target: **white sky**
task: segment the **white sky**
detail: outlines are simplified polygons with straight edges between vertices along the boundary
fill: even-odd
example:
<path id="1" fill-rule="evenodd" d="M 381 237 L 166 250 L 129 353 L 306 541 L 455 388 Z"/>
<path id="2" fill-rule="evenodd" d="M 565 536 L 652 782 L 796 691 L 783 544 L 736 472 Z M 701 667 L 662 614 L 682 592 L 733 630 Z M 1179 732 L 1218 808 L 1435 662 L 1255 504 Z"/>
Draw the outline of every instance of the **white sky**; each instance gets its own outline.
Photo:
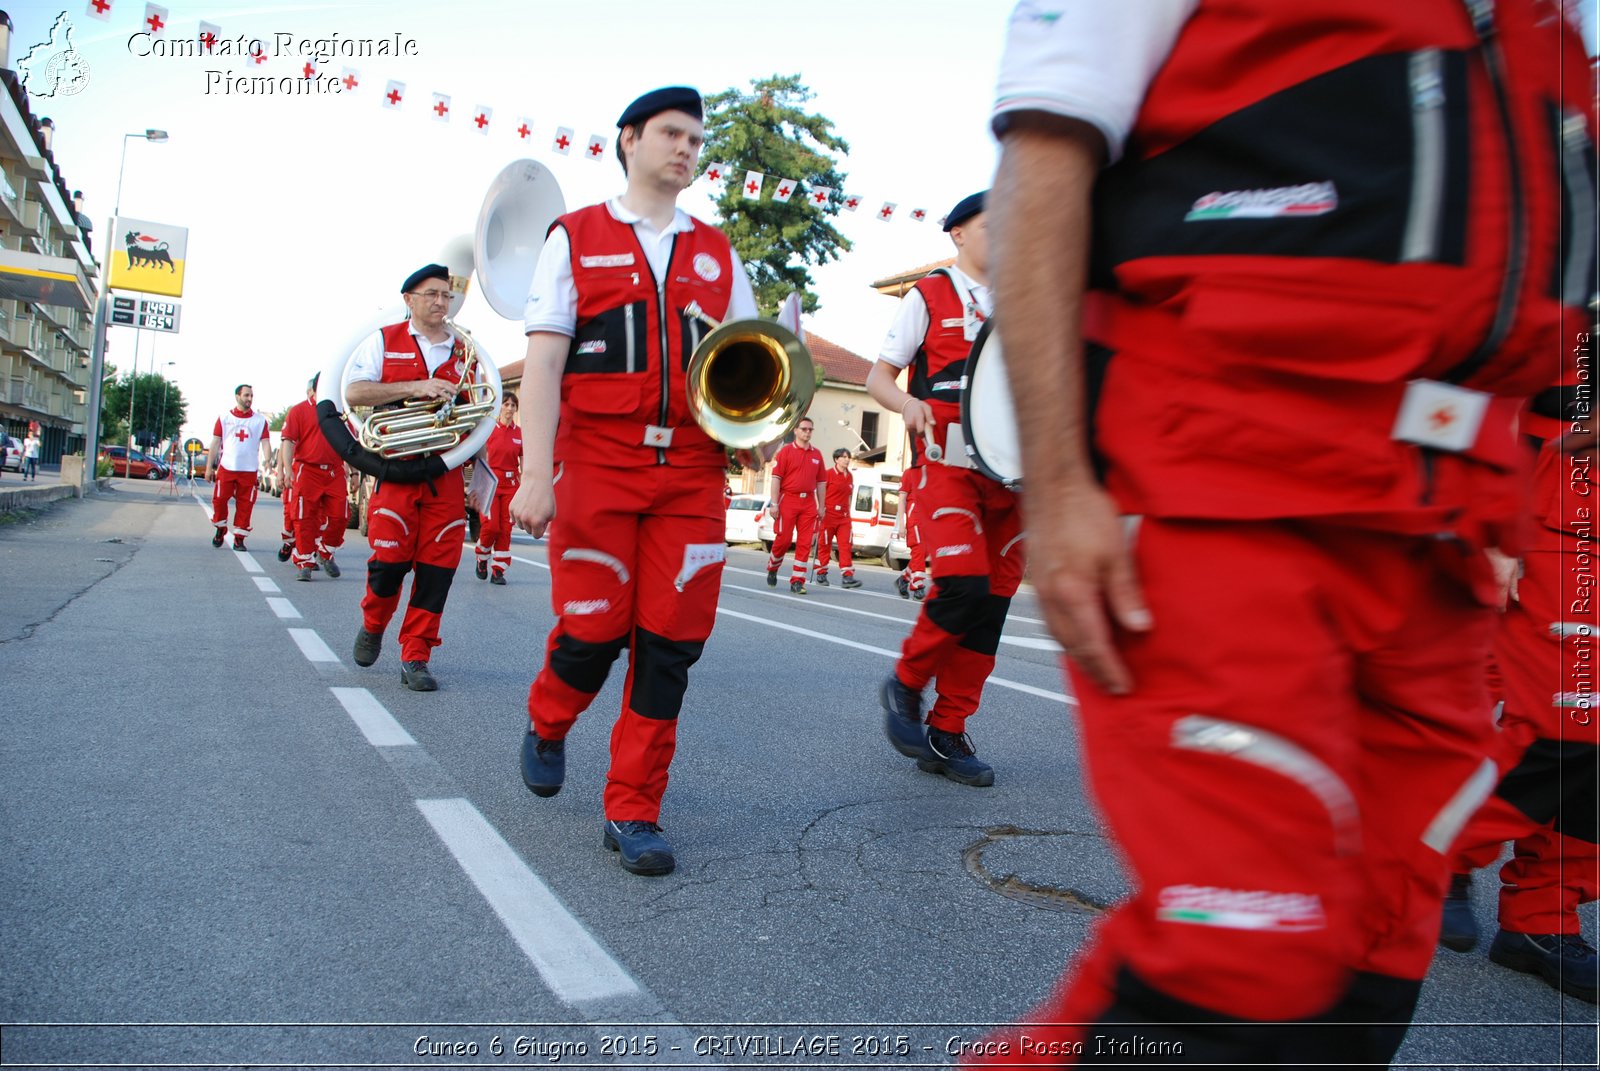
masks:
<path id="1" fill-rule="evenodd" d="M 613 137 L 616 115 L 638 93 L 666 84 L 693 84 L 707 94 L 773 74 L 798 74 L 816 95 L 808 109 L 831 118 L 852 149 L 839 166 L 866 205 L 835 224 L 856 244 L 839 262 L 812 271 L 822 308 L 807 328 L 866 357 L 876 353 L 896 304 L 868 289 L 869 281 L 949 255 L 950 243 L 934 221 L 963 196 L 988 185 L 997 158 L 987 119 L 1010 0 L 920 0 L 915 6 L 838 0 L 740 7 L 725 0 L 653 0 L 351 3 L 300 7 L 221 2 L 169 3 L 169 35 L 194 36 L 202 19 L 220 25 L 223 37 L 378 38 L 397 34 L 418 41 L 416 57 L 329 60 L 325 73 L 356 67 L 363 83 L 352 96 L 254 96 L 206 94 L 208 68 L 275 76 L 299 71 L 302 59 L 274 56 L 256 71 L 234 57 L 168 58 L 132 55 L 128 39 L 143 29 L 144 2 L 116 0 L 110 24 L 87 17 L 85 0 L 12 6 L 14 65 L 66 9 L 91 76 L 84 92 L 30 102 L 58 125 L 53 150 L 68 188 L 83 190 L 98 257 L 104 255 L 124 134 L 160 127 L 172 136 L 165 145 L 129 140 L 120 206 L 125 216 L 189 227 L 188 262 L 180 334 L 141 333 L 139 368 L 166 370 L 191 403 L 188 431 L 204 437 L 239 381 L 254 383 L 258 408 L 274 411 L 303 397 L 303 383 L 381 307 L 397 302 L 399 284 L 412 269 L 436 259 L 448 238 L 471 231 L 490 181 L 507 162 L 526 155 L 552 169 L 571 209 L 619 193 L 623 176 L 609 148 L 600 164 L 550 151 L 556 126 L 572 127 L 581 147 L 591 133 Z M 522 329 L 488 309 L 475 285 L 460 318 L 501 365 L 522 355 Z M 113 328 L 108 359 L 124 370 L 134 360 L 135 332 Z M 704 182 L 684 193 L 679 205 L 704 219 L 714 214 Z M 398 113 L 379 106 L 389 79 L 406 83 L 408 100 Z M 450 94 L 454 122 L 438 123 L 427 110 L 434 91 Z M 478 136 L 465 113 L 481 105 L 495 109 L 489 136 Z M 872 213 L 885 199 L 899 203 L 896 221 L 880 224 Z M 534 137 L 520 143 L 512 130 L 524 114 L 534 120 Z M 929 223 L 910 222 L 913 207 L 928 209 Z"/>

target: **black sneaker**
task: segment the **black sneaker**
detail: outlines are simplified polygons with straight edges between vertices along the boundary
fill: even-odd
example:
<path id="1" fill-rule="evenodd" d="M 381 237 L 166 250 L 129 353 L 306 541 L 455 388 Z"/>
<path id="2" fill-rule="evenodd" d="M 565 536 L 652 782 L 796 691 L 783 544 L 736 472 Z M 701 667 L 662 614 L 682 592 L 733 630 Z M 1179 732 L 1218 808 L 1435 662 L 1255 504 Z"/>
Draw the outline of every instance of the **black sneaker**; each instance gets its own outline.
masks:
<path id="1" fill-rule="evenodd" d="M 858 588 L 863 586 L 863 582 L 853 576 L 847 576 L 842 579 L 841 586 L 846 589 Z"/>
<path id="2" fill-rule="evenodd" d="M 1448 949 L 1458 952 L 1469 952 L 1475 947 L 1479 939 L 1479 931 L 1471 900 L 1472 877 L 1470 873 L 1451 874 L 1450 886 L 1444 898 L 1439 944 Z"/>
<path id="3" fill-rule="evenodd" d="M 564 782 L 564 740 L 544 740 L 531 729 L 525 734 L 522 744 L 520 761 L 522 777 L 527 788 L 536 795 L 545 798 L 553 797 L 559 792 Z"/>
<path id="4" fill-rule="evenodd" d="M 790 586 L 791 594 L 806 595 L 807 593 L 803 579 L 791 579 Z"/>
<path id="5" fill-rule="evenodd" d="M 671 846 L 662 834 L 661 828 L 654 822 L 632 820 L 620 821 L 606 820 L 602 842 L 606 849 L 619 852 L 622 867 L 631 873 L 647 876 L 658 876 L 671 873 L 675 867 L 675 860 Z"/>
<path id="6" fill-rule="evenodd" d="M 312 580 L 314 570 L 309 566 L 298 567 L 296 580 L 302 582 L 308 582 Z"/>
<path id="7" fill-rule="evenodd" d="M 374 633 L 361 628 L 357 634 L 354 645 L 353 660 L 359 666 L 365 667 L 373 665 L 380 655 L 383 637 L 381 633 Z"/>
<path id="8" fill-rule="evenodd" d="M 213 538 L 211 542 L 213 547 L 220 548 L 224 545 L 227 531 L 226 527 L 217 527 Z"/>
<path id="9" fill-rule="evenodd" d="M 421 692 L 431 692 L 437 690 L 438 684 L 435 678 L 431 675 L 427 661 L 402 661 L 401 683 L 410 690 Z"/>
<path id="10" fill-rule="evenodd" d="M 917 765 L 924 772 L 937 773 L 959 783 L 979 787 L 991 786 L 995 780 L 992 767 L 978 759 L 967 734 L 955 734 L 929 727 L 927 732 L 928 746 L 934 757 L 930 759 L 919 759 Z"/>
<path id="11" fill-rule="evenodd" d="M 884 710 L 884 731 L 891 745 L 904 756 L 920 760 L 930 759 L 934 756 L 927 743 L 927 736 L 922 719 L 922 697 L 921 692 L 901 683 L 896 675 L 891 674 L 880 687 L 880 702 Z"/>
<path id="12" fill-rule="evenodd" d="M 766 576 L 766 580 L 767 586 L 774 588 L 777 586 L 777 582 L 778 568 L 768 568 Z"/>
<path id="13" fill-rule="evenodd" d="M 919 602 L 924 601 L 926 594 L 926 585 L 912 587 L 910 591 L 911 598 Z"/>
<path id="14" fill-rule="evenodd" d="M 475 574 L 478 579 L 483 580 L 488 579 L 488 564 L 486 560 L 481 560 L 476 563 L 475 570 Z"/>
<path id="15" fill-rule="evenodd" d="M 815 582 L 820 586 L 830 586 L 826 573 L 818 573 L 815 578 Z"/>
<path id="16" fill-rule="evenodd" d="M 233 539 L 233 549 L 237 552 L 241 552 L 246 551 L 245 538 L 241 535 L 235 535 Z"/>
<path id="17" fill-rule="evenodd" d="M 287 562 L 293 551 L 293 544 L 287 541 L 282 543 L 277 553 L 277 560 L 280 562 Z"/>
<path id="18" fill-rule="evenodd" d="M 320 564 L 322 568 L 330 578 L 337 578 L 341 575 L 342 571 L 334 559 L 333 554 L 328 555 L 320 558 Z M 312 566 L 314 569 L 318 566 L 318 561 L 314 560 Z"/>
<path id="19" fill-rule="evenodd" d="M 897 592 L 902 599 L 909 599 L 909 583 L 905 577 L 902 575 L 895 578 L 894 585 Z"/>
<path id="20" fill-rule="evenodd" d="M 1490 960 L 1503 966 L 1542 977 L 1547 984 L 1567 994 L 1592 1004 L 1597 1003 L 1597 993 L 1600 989 L 1600 957 L 1581 935 L 1539 935 L 1515 933 L 1502 930 L 1496 935 L 1489 952 Z"/>
<path id="21" fill-rule="evenodd" d="M 507 584 L 503 571 L 494 571 L 491 576 L 489 582 L 494 585 L 504 586 Z"/>

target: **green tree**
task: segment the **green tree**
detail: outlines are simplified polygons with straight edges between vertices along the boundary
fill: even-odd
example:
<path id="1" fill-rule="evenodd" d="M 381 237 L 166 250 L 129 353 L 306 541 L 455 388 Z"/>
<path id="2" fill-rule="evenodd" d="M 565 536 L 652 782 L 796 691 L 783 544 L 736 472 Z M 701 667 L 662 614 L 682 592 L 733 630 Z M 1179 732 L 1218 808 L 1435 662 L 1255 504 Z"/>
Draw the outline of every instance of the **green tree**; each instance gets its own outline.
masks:
<path id="1" fill-rule="evenodd" d="M 102 395 L 102 443 L 122 444 L 127 442 L 131 391 L 133 426 L 136 442 L 141 448 L 152 448 L 178 433 L 187 417 L 187 403 L 179 385 L 157 373 L 141 373 L 136 376 L 122 375 L 107 380 Z"/>
<path id="2" fill-rule="evenodd" d="M 287 417 L 293 406 L 287 406 L 275 412 L 268 414 L 268 428 L 272 431 L 281 431 L 286 423 Z"/>
<path id="3" fill-rule="evenodd" d="M 752 169 L 769 176 L 759 199 L 746 199 L 739 184 L 730 182 L 718 202 L 723 230 L 748 269 L 760 312 L 771 317 L 791 291 L 801 292 L 804 311 L 813 312 L 818 306 L 807 267 L 835 260 L 852 245 L 828 220 L 839 213 L 843 195 L 835 194 L 824 207 L 801 195 L 784 202 L 772 199 L 782 180 L 800 180 L 803 192 L 817 186 L 842 190 L 845 179 L 829 152 L 848 153 L 848 144 L 833 133 L 833 121 L 805 110 L 804 105 L 814 96 L 796 75 L 754 79 L 749 94 L 731 88 L 706 98 L 706 140 L 701 159 L 727 163 L 735 176 Z"/>

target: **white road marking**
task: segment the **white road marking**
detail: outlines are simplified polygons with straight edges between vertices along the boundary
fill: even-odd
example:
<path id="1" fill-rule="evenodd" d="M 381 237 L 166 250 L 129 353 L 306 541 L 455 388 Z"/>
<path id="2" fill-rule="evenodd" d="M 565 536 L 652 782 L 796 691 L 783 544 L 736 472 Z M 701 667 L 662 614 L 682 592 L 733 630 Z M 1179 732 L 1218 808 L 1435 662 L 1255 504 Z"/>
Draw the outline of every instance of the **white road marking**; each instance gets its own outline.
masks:
<path id="1" fill-rule="evenodd" d="M 757 616 L 730 610 L 719 606 L 717 613 L 820 640 L 834 644 L 881 655 L 897 661 L 900 656 L 899 652 L 833 636 L 801 627 L 773 621 Z M 1062 693 L 990 675 L 986 683 L 1076 707 L 1078 700 Z"/>
<path id="2" fill-rule="evenodd" d="M 239 559 L 246 571 L 250 573 L 260 573 L 264 572 L 263 568 L 255 559 L 250 552 L 228 551 Z"/>
<path id="3" fill-rule="evenodd" d="M 863 589 L 856 589 L 851 592 L 851 598 L 870 597 L 905 602 L 898 595 Z M 752 570 L 729 565 L 725 567 L 725 574 L 730 572 L 765 578 L 766 574 L 765 570 Z M 1047 623 L 1042 620 L 1009 613 L 1007 621 L 1043 626 Z M 891 570 L 884 574 L 891 577 L 897 573 Z M 788 579 L 786 574 L 779 579 Z"/>
<path id="4" fill-rule="evenodd" d="M 279 619 L 299 619 L 303 617 L 287 598 L 269 598 L 265 599 L 270 608 Z"/>
<path id="5" fill-rule="evenodd" d="M 641 989 L 621 965 L 608 954 L 539 877 L 467 799 L 415 800 L 417 806 L 554 994 L 569 1005 L 610 998 L 639 996 Z"/>
<path id="6" fill-rule="evenodd" d="M 258 576 L 253 579 L 259 591 L 266 593 L 279 593 L 281 590 L 273 580 L 264 576 Z"/>
<path id="7" fill-rule="evenodd" d="M 286 630 L 309 662 L 336 663 L 340 660 L 313 629 L 291 628 Z"/>
<path id="8" fill-rule="evenodd" d="M 347 712 L 370 744 L 375 747 L 417 746 L 415 740 L 366 688 L 353 688 L 333 687 L 329 689 Z"/>

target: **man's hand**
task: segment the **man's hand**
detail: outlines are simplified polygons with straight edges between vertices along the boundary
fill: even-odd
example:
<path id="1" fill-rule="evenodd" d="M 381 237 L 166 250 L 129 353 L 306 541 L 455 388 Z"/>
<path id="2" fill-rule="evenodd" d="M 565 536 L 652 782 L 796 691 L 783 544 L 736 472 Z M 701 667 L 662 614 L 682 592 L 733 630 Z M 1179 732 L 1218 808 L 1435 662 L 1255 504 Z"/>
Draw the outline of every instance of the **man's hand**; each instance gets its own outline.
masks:
<path id="1" fill-rule="evenodd" d="M 550 479 L 525 479 L 512 498 L 509 508 L 510 516 L 518 526 L 536 538 L 542 538 L 555 514 L 555 504 L 553 494 L 553 485 Z"/>
<path id="2" fill-rule="evenodd" d="M 1059 490 L 1029 488 L 1023 502 L 1027 519 L 1028 559 L 1031 576 L 1049 629 L 1076 666 L 1111 695 L 1130 693 L 1134 682 L 1116 652 L 1106 612 L 1108 606 L 1118 624 L 1132 631 L 1148 631 L 1153 625 L 1142 596 L 1120 518 L 1109 495 L 1097 485 L 1087 484 Z"/>
<path id="3" fill-rule="evenodd" d="M 447 400 L 461 391 L 461 384 L 450 380 L 439 378 L 430 378 L 416 383 L 410 395 L 411 399 L 426 400 Z"/>
<path id="4" fill-rule="evenodd" d="M 931 429 L 933 425 L 933 417 L 931 406 L 925 401 L 915 398 L 910 398 L 902 410 L 902 414 L 907 431 L 914 436 L 921 435 L 925 429 Z"/>
<path id="5" fill-rule="evenodd" d="M 1519 601 L 1517 586 L 1517 582 L 1521 574 L 1521 562 L 1517 559 L 1504 554 L 1495 547 L 1485 548 L 1485 553 L 1490 563 L 1497 586 L 1498 596 L 1498 608 L 1502 611 L 1506 610 L 1510 601 Z"/>

